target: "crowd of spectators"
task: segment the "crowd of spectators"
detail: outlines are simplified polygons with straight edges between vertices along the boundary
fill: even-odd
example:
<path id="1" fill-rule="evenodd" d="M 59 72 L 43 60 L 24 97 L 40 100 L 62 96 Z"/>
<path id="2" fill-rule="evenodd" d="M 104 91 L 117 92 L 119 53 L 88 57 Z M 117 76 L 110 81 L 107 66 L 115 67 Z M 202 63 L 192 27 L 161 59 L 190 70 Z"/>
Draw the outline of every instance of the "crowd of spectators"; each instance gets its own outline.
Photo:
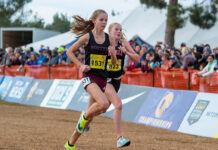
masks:
<path id="1" fill-rule="evenodd" d="M 157 42 L 157 43 L 154 48 L 150 48 L 145 44 L 140 45 L 133 39 L 130 43 L 133 48 L 138 53 L 140 57 L 140 63 L 135 63 L 128 58 L 125 60 L 126 70 L 131 70 L 135 68 L 140 68 L 144 72 L 149 72 L 153 70 L 155 68 L 161 68 L 167 70 L 173 69 L 175 68 L 179 68 L 182 70 L 198 70 L 200 71 L 196 74 L 199 78 L 200 76 L 204 77 L 209 75 L 213 73 L 214 72 L 218 71 L 218 47 L 212 49 L 209 44 L 194 45 L 192 48 L 188 47 L 185 43 L 181 43 L 181 46 L 178 48 L 171 48 L 166 44 L 162 42 Z"/>
<path id="2" fill-rule="evenodd" d="M 154 48 L 150 48 L 145 44 L 140 45 L 134 39 L 130 41 L 130 44 L 138 55 L 140 56 L 140 63 L 135 63 L 128 58 L 128 55 L 125 60 L 125 69 L 130 71 L 135 68 L 141 68 L 142 72 L 150 72 L 154 69 L 159 67 L 164 69 L 169 70 L 175 68 L 179 68 L 183 70 L 199 70 L 196 76 L 202 76 L 202 77 L 210 75 L 214 72 L 218 71 L 218 47 L 212 49 L 209 44 L 195 45 L 191 48 L 187 47 L 185 43 L 181 43 L 181 46 L 178 48 L 171 48 L 166 44 L 162 42 L 157 42 Z M 49 65 L 51 66 L 59 64 L 68 64 L 72 63 L 66 54 L 66 50 L 65 46 L 61 46 L 52 50 L 48 47 L 41 45 L 39 50 L 35 51 L 32 47 L 27 48 L 23 47 L 16 48 L 8 47 L 4 49 L 0 49 L 0 58 L 1 66 L 7 66 L 9 67 L 13 65 L 21 65 L 19 66 L 28 65 Z M 84 48 L 82 47 L 75 52 L 75 56 L 82 62 L 84 62 L 85 52 Z"/>
<path id="3" fill-rule="evenodd" d="M 55 48 L 52 50 L 51 51 L 49 47 L 45 47 L 44 45 L 41 45 L 39 51 L 38 49 L 36 53 L 32 47 L 27 48 L 25 47 L 14 48 L 14 50 L 12 47 L 8 47 L 4 49 L 0 49 L 0 60 L 1 66 L 7 66 L 9 67 L 13 65 L 22 65 L 20 66 L 27 65 L 49 65 L 51 66 L 59 64 L 68 64 L 72 63 L 66 54 L 66 50 L 65 46 L 60 46 L 59 48 Z M 84 57 L 85 51 L 84 53 L 84 48 L 81 47 L 78 51 L 75 52 L 75 54 L 82 63 L 84 61 Z"/>

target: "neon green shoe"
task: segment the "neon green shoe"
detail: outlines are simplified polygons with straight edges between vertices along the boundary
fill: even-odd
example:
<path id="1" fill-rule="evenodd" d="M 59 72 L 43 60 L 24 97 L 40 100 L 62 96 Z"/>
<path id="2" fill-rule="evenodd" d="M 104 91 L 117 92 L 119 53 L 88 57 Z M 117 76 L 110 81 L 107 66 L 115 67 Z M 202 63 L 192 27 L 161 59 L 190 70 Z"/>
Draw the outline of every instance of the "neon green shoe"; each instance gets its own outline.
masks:
<path id="1" fill-rule="evenodd" d="M 73 147 L 69 145 L 68 141 L 67 141 L 64 147 L 67 149 L 65 150 L 75 150 L 75 146 L 73 146 Z"/>
<path id="2" fill-rule="evenodd" d="M 84 115 L 85 113 L 84 111 L 81 115 L 76 127 L 78 132 L 81 134 L 83 133 L 85 126 L 88 121 L 89 120 L 84 119 Z"/>

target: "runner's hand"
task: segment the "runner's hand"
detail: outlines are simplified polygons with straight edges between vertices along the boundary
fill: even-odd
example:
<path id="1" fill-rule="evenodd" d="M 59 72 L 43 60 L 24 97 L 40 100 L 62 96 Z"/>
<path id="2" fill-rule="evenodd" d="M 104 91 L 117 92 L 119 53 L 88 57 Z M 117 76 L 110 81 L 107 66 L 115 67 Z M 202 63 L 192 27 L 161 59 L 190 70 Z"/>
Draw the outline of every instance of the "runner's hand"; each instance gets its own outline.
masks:
<path id="1" fill-rule="evenodd" d="M 109 45 L 108 50 L 111 56 L 112 55 L 116 55 L 115 47 L 111 46 L 110 47 Z"/>
<path id="2" fill-rule="evenodd" d="M 118 48 L 121 50 L 125 55 L 127 51 L 124 45 L 122 44 L 123 45 Z"/>
<path id="3" fill-rule="evenodd" d="M 87 65 L 82 65 L 81 68 L 82 72 L 88 72 L 91 68 Z"/>

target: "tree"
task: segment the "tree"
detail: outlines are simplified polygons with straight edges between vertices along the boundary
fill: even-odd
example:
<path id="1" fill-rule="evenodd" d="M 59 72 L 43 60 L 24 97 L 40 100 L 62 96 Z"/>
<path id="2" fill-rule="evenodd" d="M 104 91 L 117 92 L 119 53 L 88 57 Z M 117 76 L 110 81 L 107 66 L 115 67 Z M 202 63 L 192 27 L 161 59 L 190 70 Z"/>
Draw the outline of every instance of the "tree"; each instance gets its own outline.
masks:
<path id="1" fill-rule="evenodd" d="M 46 29 L 53 30 L 61 32 L 65 32 L 70 30 L 70 27 L 71 23 L 67 16 L 68 15 L 65 15 L 61 13 L 60 16 L 57 12 L 53 17 L 53 22 L 52 24 L 48 24 L 46 27 Z"/>
<path id="2" fill-rule="evenodd" d="M 12 26 L 13 24 L 12 17 L 17 13 L 20 11 L 20 12 L 24 12 L 23 11 L 24 6 L 32 1 L 33 0 L 5 0 L 7 1 L 3 0 L 0 0 L 0 27 L 5 27 Z M 16 18 L 14 23 L 17 24 L 22 24 L 21 21 L 22 20 L 19 20 L 20 15 L 18 18 Z"/>
<path id="3" fill-rule="evenodd" d="M 216 23 L 217 17 L 216 19 L 217 7 L 216 3 L 218 3 L 218 0 L 201 0 L 201 2 L 195 0 L 195 3 L 191 6 L 187 8 L 186 8 L 179 3 L 178 0 L 169 0 L 169 4 L 164 0 L 140 0 L 140 4 L 144 4 L 148 7 L 152 7 L 160 9 L 166 9 L 167 7 L 167 17 L 165 35 L 165 43 L 167 43 L 170 47 L 174 47 L 174 38 L 176 29 L 182 28 L 184 26 L 188 16 L 191 22 L 191 23 L 204 29 L 208 29 L 212 27 Z M 209 2 L 210 3 L 206 3 L 204 2 Z"/>

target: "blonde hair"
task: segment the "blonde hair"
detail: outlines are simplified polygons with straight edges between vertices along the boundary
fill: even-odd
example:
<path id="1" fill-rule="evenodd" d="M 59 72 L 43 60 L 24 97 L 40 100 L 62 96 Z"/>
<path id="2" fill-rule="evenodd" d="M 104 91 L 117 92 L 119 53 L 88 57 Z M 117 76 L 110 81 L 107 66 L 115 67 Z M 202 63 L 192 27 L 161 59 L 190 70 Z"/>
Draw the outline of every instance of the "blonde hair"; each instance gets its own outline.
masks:
<path id="1" fill-rule="evenodd" d="M 184 56 L 192 51 L 190 49 L 189 47 L 183 47 L 181 51 L 182 51 L 183 56 Z"/>
<path id="2" fill-rule="evenodd" d="M 75 21 L 72 26 L 71 31 L 71 32 L 76 34 L 78 38 L 79 37 L 80 37 L 94 29 L 94 22 L 93 24 L 92 20 L 96 20 L 96 19 L 99 15 L 99 14 L 103 13 L 107 14 L 107 12 L 101 9 L 97 9 L 99 10 L 95 10 L 89 20 L 85 20 L 85 19 L 77 15 L 72 16 L 72 17 Z"/>
<path id="3" fill-rule="evenodd" d="M 112 23 L 109 25 L 108 32 L 110 32 L 115 25 L 120 25 L 122 28 L 121 24 L 114 22 L 116 23 Z M 122 40 L 126 40 L 125 34 L 122 32 L 121 40 L 122 38 Z"/>

